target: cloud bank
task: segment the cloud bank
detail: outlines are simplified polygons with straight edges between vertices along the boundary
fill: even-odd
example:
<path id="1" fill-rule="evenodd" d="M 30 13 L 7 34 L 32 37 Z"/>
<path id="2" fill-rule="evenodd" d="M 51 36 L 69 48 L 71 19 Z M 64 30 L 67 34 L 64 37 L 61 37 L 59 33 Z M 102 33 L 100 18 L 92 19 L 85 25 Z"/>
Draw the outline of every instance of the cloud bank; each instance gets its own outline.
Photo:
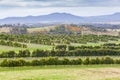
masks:
<path id="1" fill-rule="evenodd" d="M 35 8 L 50 7 L 116 7 L 120 6 L 120 0 L 0 0 L 0 8 Z"/>
<path id="2" fill-rule="evenodd" d="M 20 16 L 37 15 L 41 15 L 57 12 L 64 12 L 73 14 L 81 16 L 93 16 L 98 15 L 111 14 L 116 12 L 120 12 L 120 0 L 0 0 L 0 18 L 2 18 L 14 16 Z"/>

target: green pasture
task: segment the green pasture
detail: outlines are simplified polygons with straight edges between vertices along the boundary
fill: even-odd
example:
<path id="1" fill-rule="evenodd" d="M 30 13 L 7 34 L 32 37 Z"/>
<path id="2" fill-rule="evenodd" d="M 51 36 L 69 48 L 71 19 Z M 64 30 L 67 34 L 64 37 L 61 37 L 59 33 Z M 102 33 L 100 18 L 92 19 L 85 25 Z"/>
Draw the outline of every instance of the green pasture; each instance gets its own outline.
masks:
<path id="1" fill-rule="evenodd" d="M 29 67 L 18 67 L 4 68 L 0 67 L 0 80 L 120 80 L 120 65 L 85 65 L 87 66 L 80 65 L 76 66 L 70 65 L 66 66 L 62 65 L 64 66 L 60 65 L 62 66 L 45 66 L 31 67 L 33 66 Z"/>

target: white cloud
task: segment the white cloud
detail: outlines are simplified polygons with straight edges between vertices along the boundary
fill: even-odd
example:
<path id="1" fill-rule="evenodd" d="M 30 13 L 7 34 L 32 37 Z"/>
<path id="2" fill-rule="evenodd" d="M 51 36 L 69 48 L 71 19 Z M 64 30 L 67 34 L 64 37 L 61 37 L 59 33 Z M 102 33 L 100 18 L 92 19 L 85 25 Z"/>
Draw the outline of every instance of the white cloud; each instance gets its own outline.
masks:
<path id="1" fill-rule="evenodd" d="M 9 17 L 18 16 L 16 17 L 23 16 L 27 16 L 32 15 L 36 16 L 38 15 L 42 15 L 58 12 L 63 12 L 70 13 L 75 15 L 84 16 L 92 16 L 101 15 L 108 14 L 112 14 L 116 12 L 119 12 L 120 11 L 120 7 L 96 7 L 98 8 L 94 7 L 48 7 L 50 8 L 46 7 L 48 8 L 31 8 L 33 9 L 26 8 L 20 9 L 22 8 L 17 8 L 5 10 L 1 10 L 0 17 L 1 18 Z"/>
<path id="2" fill-rule="evenodd" d="M 120 0 L 0 0 L 0 7 L 4 7 L 3 6 L 6 8 L 14 8 L 18 7 L 25 8 L 33 8 L 48 7 L 110 7 L 108 6 L 115 7 L 120 6 Z"/>
<path id="3" fill-rule="evenodd" d="M 10 16 L 19 16 L 36 15 L 47 14 L 57 12 L 64 12 L 71 13 L 76 15 L 85 16 L 92 16 L 97 15 L 110 14 L 115 12 L 119 12 L 120 10 L 120 0 L 0 0 L 0 18 L 2 18 Z"/>

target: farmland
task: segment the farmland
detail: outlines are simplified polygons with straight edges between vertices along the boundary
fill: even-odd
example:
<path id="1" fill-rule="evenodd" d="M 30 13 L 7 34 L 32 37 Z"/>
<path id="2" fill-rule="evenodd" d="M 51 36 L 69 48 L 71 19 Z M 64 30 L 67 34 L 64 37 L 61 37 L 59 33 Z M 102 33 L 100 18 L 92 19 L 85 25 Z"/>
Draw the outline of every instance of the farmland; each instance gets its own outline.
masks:
<path id="1" fill-rule="evenodd" d="M 34 67 L 23 67 L 7 68 L 0 68 L 1 72 L 0 73 L 0 79 L 3 80 L 9 80 L 7 79 L 12 80 L 89 80 L 87 79 L 94 80 L 120 80 L 120 65 L 98 65 L 82 66 L 83 65 L 79 66 L 71 66 L 67 65 L 69 66 L 50 66 Z"/>
<path id="2" fill-rule="evenodd" d="M 0 0 L 0 80 L 120 80 L 120 4 L 120 0 Z"/>
<path id="3" fill-rule="evenodd" d="M 31 51 L 32 53 L 32 51 L 37 49 L 46 50 L 52 50 L 53 46 L 51 45 L 46 45 L 38 44 L 30 43 L 26 43 L 28 47 L 27 48 L 13 47 L 0 45 L 0 54 L 2 52 L 13 51 L 18 52 L 19 50 L 23 50 L 27 49 Z M 108 43 L 120 43 L 120 39 L 119 41 L 113 41 L 105 42 L 91 43 L 84 44 L 76 43 L 71 43 L 71 45 L 76 46 L 100 46 L 101 44 Z"/>
<path id="4" fill-rule="evenodd" d="M 21 50 L 28 49 L 31 51 L 35 50 L 36 49 L 48 50 L 52 50 L 52 49 L 54 46 L 60 44 L 58 45 L 62 44 L 76 46 L 100 46 L 105 43 L 115 43 L 119 44 L 120 42 L 120 38 L 116 36 L 104 36 L 88 35 L 80 36 L 82 35 L 76 35 L 70 34 L 72 35 L 62 34 L 41 34 L 37 35 L 39 34 L 34 35 L 30 34 L 20 35 L 14 35 L 0 34 L 0 39 L 1 41 L 0 50 L 1 48 L 0 52 L 5 51 L 10 51 L 12 50 L 17 51 Z M 14 45 L 13 42 L 21 44 L 25 44 L 27 47 L 28 48 L 17 47 L 11 46 Z M 3 46 L 3 43 L 5 41 L 10 41 L 6 43 L 5 42 Z M 9 44 L 11 45 L 8 45 Z"/>
<path id="5" fill-rule="evenodd" d="M 89 80 L 87 79 L 94 80 L 119 80 L 120 78 L 120 37 L 118 36 L 99 35 L 91 35 L 71 34 L 15 34 L 0 34 L 0 39 L 1 43 L 0 48 L 0 58 L 1 56 L 0 63 L 0 80 L 51 80 Z M 26 45 L 26 47 L 20 46 L 20 47 L 17 45 L 22 44 Z M 18 44 L 13 44 L 16 43 Z"/>

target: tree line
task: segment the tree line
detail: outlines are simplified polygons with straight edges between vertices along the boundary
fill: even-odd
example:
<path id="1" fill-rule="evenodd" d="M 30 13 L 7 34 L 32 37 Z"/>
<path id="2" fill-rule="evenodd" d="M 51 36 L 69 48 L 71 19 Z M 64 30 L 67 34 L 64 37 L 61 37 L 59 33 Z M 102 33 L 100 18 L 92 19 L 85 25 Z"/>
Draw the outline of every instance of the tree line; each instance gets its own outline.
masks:
<path id="1" fill-rule="evenodd" d="M 60 57 L 69 56 L 108 56 L 106 55 L 113 56 L 120 56 L 120 50 L 116 50 L 112 49 L 114 50 L 110 49 L 80 49 L 68 51 L 64 50 L 42 50 L 36 49 L 38 50 L 33 50 L 35 51 L 31 52 L 28 50 L 20 50 L 18 53 L 14 51 L 3 52 L 0 54 L 0 58 L 5 58 L 20 57 L 43 57 L 56 56 Z"/>
<path id="2" fill-rule="evenodd" d="M 35 59 L 28 61 L 30 60 L 20 59 L 4 59 L 4 60 L 0 62 L 0 66 L 3 67 L 10 67 L 25 66 L 37 66 L 52 65 L 93 65 L 98 64 L 96 65 L 103 64 L 120 64 L 120 59 L 114 59 L 109 57 L 99 58 L 98 57 L 93 59 L 88 57 L 85 59 L 78 58 L 76 59 L 70 59 L 68 58 L 60 59 L 56 57 L 48 57 L 50 58 Z"/>

